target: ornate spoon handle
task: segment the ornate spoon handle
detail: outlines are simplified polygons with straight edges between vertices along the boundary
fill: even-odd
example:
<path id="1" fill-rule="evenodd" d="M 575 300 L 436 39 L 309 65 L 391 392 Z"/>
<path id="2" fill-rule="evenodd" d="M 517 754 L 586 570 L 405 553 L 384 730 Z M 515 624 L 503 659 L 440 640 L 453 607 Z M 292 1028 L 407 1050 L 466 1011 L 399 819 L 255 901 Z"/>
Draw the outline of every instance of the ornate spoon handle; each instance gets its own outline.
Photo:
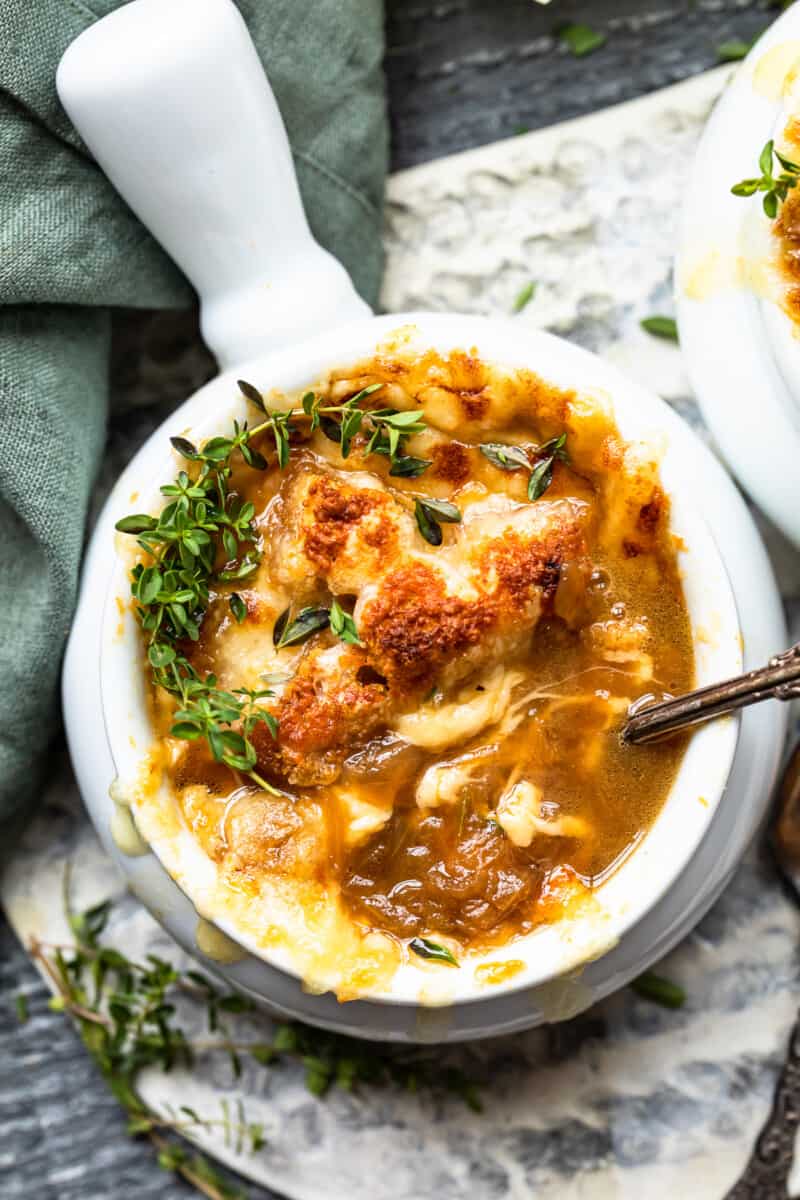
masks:
<path id="1" fill-rule="evenodd" d="M 659 702 L 643 697 L 632 705 L 622 729 L 623 740 L 634 745 L 650 742 L 684 728 L 767 699 L 789 700 L 800 697 L 800 642 L 785 652 L 773 657 L 766 666 L 719 683 L 695 690 L 679 697 Z"/>

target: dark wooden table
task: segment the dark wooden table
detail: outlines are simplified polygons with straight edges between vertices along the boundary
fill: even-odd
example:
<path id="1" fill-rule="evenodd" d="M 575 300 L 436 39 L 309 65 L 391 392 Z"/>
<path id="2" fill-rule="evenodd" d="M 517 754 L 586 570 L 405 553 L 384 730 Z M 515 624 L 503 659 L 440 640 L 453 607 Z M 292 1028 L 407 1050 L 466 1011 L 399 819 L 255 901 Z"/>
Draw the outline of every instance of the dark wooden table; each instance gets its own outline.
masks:
<path id="1" fill-rule="evenodd" d="M 715 65 L 718 45 L 731 39 L 748 40 L 772 19 L 779 5 L 748 0 L 557 0 L 545 9 L 532 0 L 387 0 L 387 66 L 394 169 L 411 165 L 610 105 L 680 80 Z M 0 920 L 0 1195 L 6 1200 L 175 1200 L 196 1194 L 158 1168 L 150 1148 L 126 1135 L 124 1119 L 67 1022 L 47 1008 L 48 995 L 8 927 Z M 554 27 L 565 21 L 582 21 L 607 34 L 607 45 L 587 58 L 574 58 L 554 37 Z M 31 1018 L 21 1026 L 15 1016 L 15 996 L 22 991 L 27 998 Z M 269 1194 L 251 1187 L 251 1197 L 262 1200 Z"/>

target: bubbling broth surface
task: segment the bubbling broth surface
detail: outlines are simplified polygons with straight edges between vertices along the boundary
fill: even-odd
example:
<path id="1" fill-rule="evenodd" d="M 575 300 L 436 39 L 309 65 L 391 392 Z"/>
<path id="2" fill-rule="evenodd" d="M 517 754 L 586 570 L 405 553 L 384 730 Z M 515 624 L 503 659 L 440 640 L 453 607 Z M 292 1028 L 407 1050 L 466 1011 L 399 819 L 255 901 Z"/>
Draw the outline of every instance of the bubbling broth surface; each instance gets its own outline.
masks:
<path id="1" fill-rule="evenodd" d="M 300 906 L 328 904 L 357 931 L 378 931 L 394 941 L 443 937 L 453 948 L 495 945 L 559 917 L 607 877 L 643 837 L 669 792 L 686 744 L 682 738 L 650 747 L 623 747 L 618 732 L 629 704 L 644 693 L 677 693 L 693 686 L 694 664 L 690 628 L 669 527 L 669 509 L 651 450 L 622 442 L 606 401 L 552 388 L 533 373 L 488 366 L 471 353 L 410 355 L 399 347 L 321 381 L 316 390 L 332 408 L 373 383 L 382 386 L 359 402 L 364 409 L 422 410 L 426 427 L 403 440 L 402 455 L 430 464 L 417 475 L 390 474 L 390 455 L 368 452 L 367 434 L 357 434 L 347 458 L 328 430 L 295 422 L 288 465 L 277 466 L 269 429 L 257 444 L 271 464 L 262 472 L 236 465 L 230 486 L 254 505 L 260 563 L 251 577 L 214 586 L 197 639 L 185 653 L 200 676 L 213 671 L 222 688 L 271 688 L 260 702 L 278 722 L 276 738 L 262 723 L 253 733 L 260 776 L 281 794 L 259 791 L 247 777 L 214 760 L 206 742 L 171 737 L 175 702 L 155 687 L 152 712 L 182 817 L 232 890 L 258 896 L 264 879 L 294 888 Z M 353 624 L 349 641 L 328 626 L 291 645 L 276 646 L 275 625 L 289 605 L 293 621 L 304 608 L 331 609 L 334 601 Z M 422 497 L 457 506 L 459 519 L 438 520 L 439 541 L 424 538 L 415 505 Z M 567 438 L 550 463 L 551 483 L 531 502 L 528 482 L 547 457 L 539 448 L 564 434 Z M 503 463 L 496 446 L 512 446 L 528 457 Z M 299 398 L 273 395 L 265 403 L 286 410 Z M 247 611 L 241 623 L 230 614 L 234 591 Z"/>

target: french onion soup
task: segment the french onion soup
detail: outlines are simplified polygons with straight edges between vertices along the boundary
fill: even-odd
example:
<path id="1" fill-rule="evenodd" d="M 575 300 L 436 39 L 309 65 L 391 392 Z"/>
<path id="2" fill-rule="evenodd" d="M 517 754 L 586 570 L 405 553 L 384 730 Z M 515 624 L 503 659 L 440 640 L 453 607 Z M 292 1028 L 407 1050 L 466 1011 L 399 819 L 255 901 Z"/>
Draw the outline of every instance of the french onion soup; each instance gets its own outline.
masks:
<path id="1" fill-rule="evenodd" d="M 779 302 L 790 319 L 796 323 L 800 320 L 800 195 L 797 190 L 800 179 L 800 119 L 791 116 L 783 130 L 779 148 L 771 138 L 764 146 L 759 157 L 760 176 L 742 180 L 732 187 L 733 194 L 744 198 L 760 194 L 762 210 L 772 223 L 771 230 L 774 240 L 770 264 L 776 266 L 780 285 Z M 765 284 L 763 274 L 750 271 L 747 278 L 750 284 L 757 283 L 759 290 L 770 296 L 774 295 L 774 287 Z"/>
<path id="2" fill-rule="evenodd" d="M 800 156 L 800 120 L 792 118 L 784 130 L 785 151 L 791 155 L 791 160 L 784 157 L 780 165 L 784 167 L 783 176 L 791 181 L 787 190 L 783 192 L 783 203 L 779 205 L 780 193 L 772 207 L 767 200 L 765 207 L 769 207 L 771 217 L 775 219 L 775 230 L 778 240 L 780 267 L 787 284 L 784 307 L 793 321 L 800 321 L 800 199 L 795 189 L 800 172 L 797 161 Z"/>
<path id="3" fill-rule="evenodd" d="M 201 446 L 175 437 L 176 477 L 164 486 L 161 514 L 126 517 L 117 527 L 139 543 L 132 573 L 133 604 L 141 626 L 155 740 L 142 802 L 188 830 L 215 868 L 218 884 L 263 947 L 290 945 L 311 979 L 335 986 L 341 998 L 362 994 L 403 961 L 442 971 L 473 950 L 494 948 L 576 911 L 642 839 L 671 788 L 686 742 L 631 748 L 620 743 L 619 728 L 632 700 L 690 689 L 695 675 L 691 634 L 658 466 L 652 449 L 620 439 L 608 400 L 554 388 L 533 373 L 493 366 L 466 352 L 414 354 L 394 348 L 322 380 L 305 394 L 264 393 L 242 381 L 248 417 Z"/>

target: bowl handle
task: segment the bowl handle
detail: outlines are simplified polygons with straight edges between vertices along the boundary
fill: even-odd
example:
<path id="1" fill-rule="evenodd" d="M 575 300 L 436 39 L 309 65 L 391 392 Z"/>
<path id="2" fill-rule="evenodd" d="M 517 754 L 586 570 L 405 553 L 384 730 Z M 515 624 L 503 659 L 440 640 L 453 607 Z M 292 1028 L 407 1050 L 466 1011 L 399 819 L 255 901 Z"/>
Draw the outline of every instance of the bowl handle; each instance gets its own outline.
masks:
<path id="1" fill-rule="evenodd" d="M 245 23 L 231 0 L 133 0 L 89 27 L 70 45 L 60 61 L 56 81 L 59 96 L 74 125 L 117 190 L 190 279 L 200 295 L 202 334 L 223 367 L 369 313 L 342 266 L 313 239 L 304 213 L 284 124 Z"/>

